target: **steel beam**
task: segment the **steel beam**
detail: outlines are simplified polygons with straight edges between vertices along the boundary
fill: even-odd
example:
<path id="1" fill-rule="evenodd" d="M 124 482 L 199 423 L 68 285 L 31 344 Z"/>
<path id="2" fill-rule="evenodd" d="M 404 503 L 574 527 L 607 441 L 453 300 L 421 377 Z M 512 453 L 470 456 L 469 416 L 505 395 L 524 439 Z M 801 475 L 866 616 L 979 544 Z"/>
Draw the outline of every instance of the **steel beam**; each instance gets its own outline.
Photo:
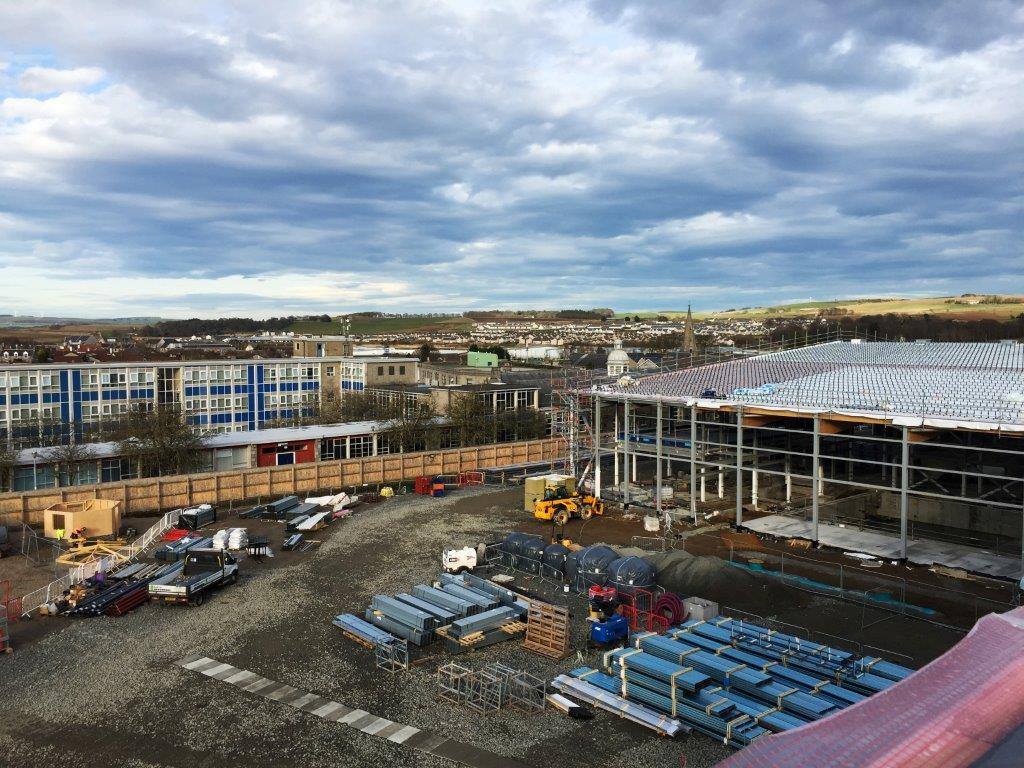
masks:
<path id="1" fill-rule="evenodd" d="M 697 435 L 696 430 L 696 404 L 691 406 L 690 423 L 690 511 L 694 524 L 697 524 L 697 507 L 695 486 L 696 468 Z M 702 502 L 703 500 L 703 474 L 702 472 L 701 489 Z"/>

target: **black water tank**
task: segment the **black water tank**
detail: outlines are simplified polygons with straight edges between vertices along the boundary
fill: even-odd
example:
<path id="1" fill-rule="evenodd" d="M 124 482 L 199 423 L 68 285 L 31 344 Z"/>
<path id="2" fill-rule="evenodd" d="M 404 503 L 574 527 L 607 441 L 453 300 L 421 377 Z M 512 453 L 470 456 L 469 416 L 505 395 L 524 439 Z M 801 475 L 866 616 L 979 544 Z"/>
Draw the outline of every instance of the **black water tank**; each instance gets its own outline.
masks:
<path id="1" fill-rule="evenodd" d="M 628 556 L 616 559 L 608 567 L 608 584 L 615 587 L 619 592 L 630 593 L 635 589 L 651 590 L 655 585 L 656 570 L 652 564 L 640 556 Z"/>

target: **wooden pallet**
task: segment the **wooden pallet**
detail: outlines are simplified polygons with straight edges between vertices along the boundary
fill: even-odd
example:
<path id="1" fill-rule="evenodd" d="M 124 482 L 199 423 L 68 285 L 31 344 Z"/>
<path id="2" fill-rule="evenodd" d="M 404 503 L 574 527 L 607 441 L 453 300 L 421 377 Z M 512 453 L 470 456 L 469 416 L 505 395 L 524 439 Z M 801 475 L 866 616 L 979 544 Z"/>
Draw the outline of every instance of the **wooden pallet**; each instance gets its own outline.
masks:
<path id="1" fill-rule="evenodd" d="M 523 646 L 527 649 L 553 659 L 560 659 L 567 655 L 569 644 L 569 616 L 567 608 L 531 599 L 528 611 L 525 635 Z"/>

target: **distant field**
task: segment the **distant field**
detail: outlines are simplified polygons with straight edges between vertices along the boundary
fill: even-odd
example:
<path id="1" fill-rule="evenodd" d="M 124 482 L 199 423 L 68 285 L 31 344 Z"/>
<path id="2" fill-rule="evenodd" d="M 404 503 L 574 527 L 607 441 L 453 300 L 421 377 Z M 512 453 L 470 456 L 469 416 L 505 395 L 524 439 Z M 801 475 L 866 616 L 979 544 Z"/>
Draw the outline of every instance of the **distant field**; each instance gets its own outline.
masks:
<path id="1" fill-rule="evenodd" d="M 465 330 L 473 327 L 473 321 L 467 319 L 435 316 L 416 316 L 418 317 L 352 318 L 350 330 L 353 335 L 365 335 L 387 333 L 418 333 L 432 331 L 444 331 Z M 316 321 L 298 321 L 289 326 L 289 330 L 302 333 L 321 334 L 341 334 L 344 330 L 342 323 L 335 321 L 327 323 Z"/>
<path id="2" fill-rule="evenodd" d="M 42 343 L 53 343 L 62 342 L 65 336 L 96 334 L 100 336 L 125 333 L 128 328 L 132 327 L 125 324 L 83 324 L 59 325 L 55 327 L 46 326 L 30 327 L 0 327 L 0 338 L 22 341 L 32 341 Z"/>
<path id="3" fill-rule="evenodd" d="M 912 315 L 933 314 L 959 319 L 1005 319 L 1024 313 L 1024 297 L 1002 297 L 1022 299 L 1022 303 L 1008 303 L 986 302 L 979 296 L 977 304 L 950 303 L 954 301 L 968 302 L 976 299 L 964 297 L 897 298 L 889 299 L 859 299 L 803 302 L 767 307 L 754 307 L 727 311 L 694 313 L 698 319 L 756 319 L 813 316 L 830 309 L 848 310 L 850 316 L 856 317 L 891 313 Z M 675 319 L 686 316 L 684 311 L 665 311 L 659 312 L 624 313 L 629 316 L 655 317 L 659 315 Z"/>

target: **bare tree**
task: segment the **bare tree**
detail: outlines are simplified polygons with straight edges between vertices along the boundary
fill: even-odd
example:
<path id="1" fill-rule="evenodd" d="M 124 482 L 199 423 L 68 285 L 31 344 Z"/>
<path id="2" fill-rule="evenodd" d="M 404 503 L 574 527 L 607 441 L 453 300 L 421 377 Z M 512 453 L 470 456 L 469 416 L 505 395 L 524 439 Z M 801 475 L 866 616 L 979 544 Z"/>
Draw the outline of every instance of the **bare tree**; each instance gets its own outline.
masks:
<path id="1" fill-rule="evenodd" d="M 73 442 L 66 442 L 46 449 L 45 455 L 48 461 L 53 464 L 58 486 L 74 485 L 80 464 L 90 461 L 95 461 L 97 455 L 91 445 Z"/>
<path id="2" fill-rule="evenodd" d="M 6 436 L 0 436 L 0 490 L 8 490 L 11 488 L 14 471 L 17 465 L 17 452 L 12 443 L 8 440 Z"/>
<path id="3" fill-rule="evenodd" d="M 436 413 L 429 404 L 420 403 L 412 407 L 400 409 L 389 419 L 382 433 L 389 445 L 391 452 L 408 452 L 438 448 L 441 444 L 442 432 Z"/>
<path id="4" fill-rule="evenodd" d="M 188 423 L 179 409 L 165 405 L 152 409 L 141 407 L 132 408 L 112 430 L 112 436 L 117 441 L 119 454 L 130 461 L 133 467 L 137 467 L 139 476 L 151 476 L 167 474 L 182 474 L 195 471 L 201 466 L 205 439 L 192 425 Z"/>

